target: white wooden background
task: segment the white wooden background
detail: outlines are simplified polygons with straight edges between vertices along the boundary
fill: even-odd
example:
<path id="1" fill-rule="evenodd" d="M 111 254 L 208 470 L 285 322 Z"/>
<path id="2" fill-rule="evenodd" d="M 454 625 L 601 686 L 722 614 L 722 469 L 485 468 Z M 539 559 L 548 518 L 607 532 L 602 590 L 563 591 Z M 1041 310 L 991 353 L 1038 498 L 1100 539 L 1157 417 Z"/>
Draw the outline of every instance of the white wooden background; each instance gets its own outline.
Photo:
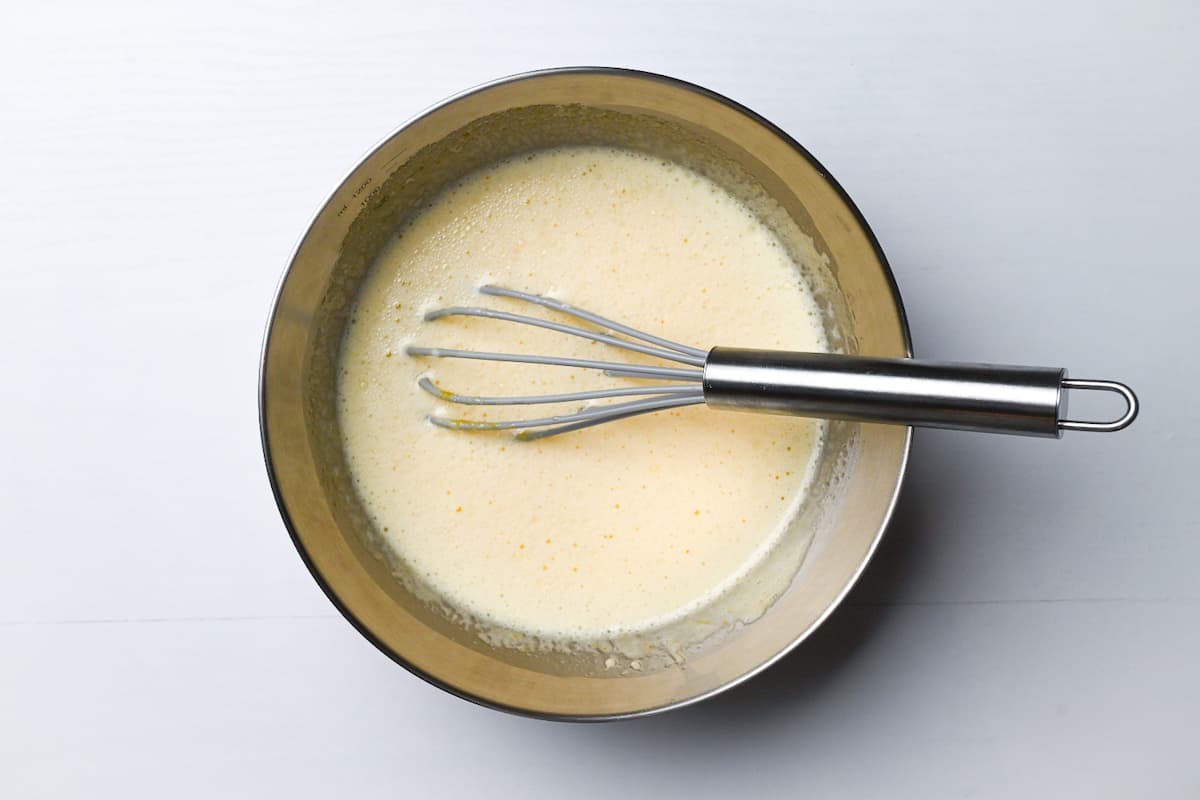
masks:
<path id="1" fill-rule="evenodd" d="M 904 797 L 1197 797 L 1200 638 L 1196 314 L 1200 112 L 1200 7 L 1191 2 L 654 2 L 86 3 L 12 2 L 0 6 L 0 411 L 0 797 L 36 797 Z M 797 136 L 838 177 L 868 217 L 896 268 L 921 356 L 1068 365 L 1075 374 L 1126 379 L 1141 392 L 1145 415 L 1125 434 L 1044 441 L 920 432 L 897 521 L 860 586 L 819 635 L 765 676 L 702 706 L 646 721 L 574 727 L 507 717 L 442 694 L 387 661 L 334 612 L 303 568 L 278 519 L 261 465 L 255 409 L 259 343 L 274 286 L 307 219 L 359 155 L 401 121 L 452 92 L 506 73 L 570 63 L 648 68 L 698 82 L 746 103 Z"/>

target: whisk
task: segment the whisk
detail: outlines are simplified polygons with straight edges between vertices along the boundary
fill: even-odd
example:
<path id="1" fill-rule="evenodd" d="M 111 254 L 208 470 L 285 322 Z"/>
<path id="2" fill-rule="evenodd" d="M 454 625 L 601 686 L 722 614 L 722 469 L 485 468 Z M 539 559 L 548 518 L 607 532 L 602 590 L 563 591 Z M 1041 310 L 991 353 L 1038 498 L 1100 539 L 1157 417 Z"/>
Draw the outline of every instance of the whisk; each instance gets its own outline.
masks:
<path id="1" fill-rule="evenodd" d="M 548 297 L 490 285 L 478 289 L 484 295 L 509 298 L 554 311 L 595 326 L 595 330 L 537 317 L 481 307 L 450 307 L 426 313 L 426 322 L 453 317 L 480 317 L 552 330 L 683 366 L 659 366 L 553 356 L 436 348 L 415 345 L 405 348 L 409 356 L 523 363 L 598 370 L 611 377 L 656 381 L 588 391 L 524 396 L 479 396 L 455 393 L 438 387 L 427 375 L 418 380 L 419 387 L 443 401 L 473 406 L 517 406 L 570 403 L 586 404 L 574 413 L 523 419 L 481 421 L 429 415 L 431 423 L 457 431 L 516 431 L 518 440 L 533 440 L 649 413 L 701 404 L 716 408 L 834 419 L 1059 438 L 1064 431 L 1116 432 L 1130 425 L 1138 414 L 1138 400 L 1130 387 L 1116 381 L 1069 379 L 1066 369 L 931 361 L 850 355 L 716 347 L 705 350 L 668 340 Z M 1113 392 L 1125 399 L 1126 411 L 1114 421 L 1065 420 L 1068 389 Z M 617 397 L 639 399 L 597 404 Z"/>

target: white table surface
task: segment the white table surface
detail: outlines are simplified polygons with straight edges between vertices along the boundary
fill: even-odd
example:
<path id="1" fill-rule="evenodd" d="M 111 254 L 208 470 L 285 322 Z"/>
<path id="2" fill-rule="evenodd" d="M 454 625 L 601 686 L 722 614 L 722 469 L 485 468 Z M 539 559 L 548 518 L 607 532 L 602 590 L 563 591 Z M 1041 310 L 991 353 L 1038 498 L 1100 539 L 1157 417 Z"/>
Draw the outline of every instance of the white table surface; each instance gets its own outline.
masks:
<path id="1" fill-rule="evenodd" d="M 676 797 L 1199 797 L 1200 619 L 1196 360 L 1200 162 L 1200 7 L 1190 2 L 944 4 L 707 2 L 392 3 L 221 3 L 6 3 L 0 11 L 0 220 L 5 427 L 0 488 L 0 797 Z M 475 707 L 424 684 L 379 654 L 336 613 L 302 566 L 277 515 L 262 466 L 255 408 L 260 337 L 277 278 L 309 217 L 357 158 L 396 124 L 448 94 L 499 75 L 545 66 L 592 63 L 646 68 L 698 82 L 746 103 L 796 136 L 837 176 L 873 226 L 897 273 L 922 357 L 1068 365 L 1075 375 L 1124 378 L 1140 391 L 1145 412 L 1126 433 L 1045 441 L 920 431 L 897 519 L 861 584 L 824 628 L 786 661 L 743 687 L 693 708 L 641 721 L 585 726 L 530 721 Z"/>

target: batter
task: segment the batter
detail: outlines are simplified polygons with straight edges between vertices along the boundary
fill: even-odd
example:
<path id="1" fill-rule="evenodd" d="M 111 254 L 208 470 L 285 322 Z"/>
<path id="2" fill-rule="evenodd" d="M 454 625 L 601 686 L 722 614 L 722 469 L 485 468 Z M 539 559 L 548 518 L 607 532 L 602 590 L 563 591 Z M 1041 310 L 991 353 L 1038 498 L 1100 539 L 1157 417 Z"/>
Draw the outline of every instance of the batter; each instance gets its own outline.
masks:
<path id="1" fill-rule="evenodd" d="M 822 438 L 822 422 L 718 411 L 698 406 L 631 419 L 530 443 L 515 442 L 509 433 L 454 433 L 428 422 L 429 413 L 484 419 L 568 413 L 578 407 L 546 406 L 525 409 L 446 406 L 416 387 L 423 374 L 455 392 L 486 395 L 552 393 L 619 385 L 622 379 L 561 367 L 411 358 L 403 350 L 410 343 L 465 349 L 556 354 L 581 358 L 643 360 L 632 354 L 553 332 L 484 319 L 421 320 L 425 310 L 453 305 L 481 305 L 580 323 L 506 299 L 480 297 L 476 287 L 488 283 L 554 297 L 662 336 L 704 348 L 717 344 L 819 351 L 828 349 L 815 305 L 799 271 L 776 236 L 736 199 L 713 182 L 679 165 L 621 149 L 578 147 L 540 151 L 478 171 L 444 192 L 393 239 L 369 274 L 352 314 L 340 361 L 339 410 L 346 457 L 358 493 L 382 540 L 445 604 L 482 624 L 565 642 L 588 642 L 655 629 L 711 605 L 767 554 L 806 494 Z"/>

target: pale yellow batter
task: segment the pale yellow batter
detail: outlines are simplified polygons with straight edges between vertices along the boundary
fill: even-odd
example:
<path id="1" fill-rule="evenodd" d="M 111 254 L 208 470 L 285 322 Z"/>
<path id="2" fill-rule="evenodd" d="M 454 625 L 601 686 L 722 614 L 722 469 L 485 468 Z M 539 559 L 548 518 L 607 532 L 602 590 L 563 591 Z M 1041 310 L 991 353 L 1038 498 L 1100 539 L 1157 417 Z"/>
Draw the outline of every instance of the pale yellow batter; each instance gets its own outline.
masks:
<path id="1" fill-rule="evenodd" d="M 522 410 L 447 406 L 417 388 L 418 377 L 429 374 L 444 388 L 468 394 L 533 394 L 618 385 L 623 379 L 558 367 L 409 358 L 403 350 L 410 343 L 456 348 L 555 354 L 592 359 L 630 358 L 622 350 L 488 319 L 421 321 L 425 310 L 450 305 L 482 305 L 579 323 L 508 300 L 482 297 L 475 290 L 484 282 L 552 296 L 659 335 L 702 348 L 718 345 L 827 350 L 815 305 L 799 271 L 773 233 L 718 185 L 680 166 L 623 150 L 567 147 L 520 157 L 475 174 L 441 195 L 398 236 L 374 266 L 354 309 L 341 356 L 339 407 L 347 460 L 363 504 L 388 545 L 446 604 L 485 624 L 558 640 L 589 641 L 656 628 L 711 603 L 766 555 L 805 495 L 822 436 L 821 422 L 718 411 L 699 406 L 632 419 L 530 443 L 515 442 L 509 433 L 454 433 L 427 422 L 429 413 L 492 419 L 565 413 L 576 407 L 543 406 Z"/>

